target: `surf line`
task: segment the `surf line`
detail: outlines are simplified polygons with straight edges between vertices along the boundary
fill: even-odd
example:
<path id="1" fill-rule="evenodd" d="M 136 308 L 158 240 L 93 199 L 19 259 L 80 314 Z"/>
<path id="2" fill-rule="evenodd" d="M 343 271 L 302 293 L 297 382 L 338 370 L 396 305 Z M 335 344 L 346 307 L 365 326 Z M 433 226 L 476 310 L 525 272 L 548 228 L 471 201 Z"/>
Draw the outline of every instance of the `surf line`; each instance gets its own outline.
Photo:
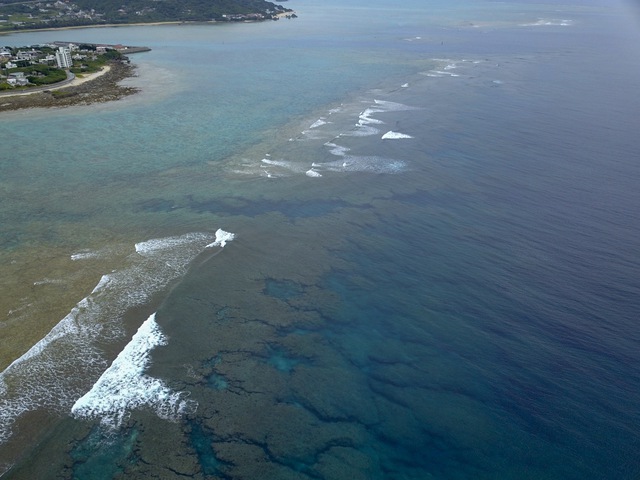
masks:
<path id="1" fill-rule="evenodd" d="M 227 242 L 234 240 L 236 235 L 233 233 L 218 229 L 215 234 L 215 241 L 205 246 L 205 250 L 210 249 L 214 247 L 221 247 L 212 253 L 199 260 L 193 264 L 193 267 L 199 267 L 222 252 Z"/>
<path id="2" fill-rule="evenodd" d="M 112 430 L 118 429 L 127 419 L 132 410 L 147 407 L 154 411 L 160 418 L 175 421 L 185 413 L 193 411 L 197 408 L 197 402 L 188 399 L 188 392 L 174 392 L 161 380 L 145 374 L 151 362 L 151 351 L 158 346 L 166 345 L 168 341 L 156 321 L 154 313 L 143 323 L 131 340 L 89 391 L 75 402 L 71 410 L 71 415 L 76 418 L 91 419 L 99 419 L 102 425 Z"/>
<path id="3" fill-rule="evenodd" d="M 145 373 L 151 362 L 151 351 L 158 346 L 167 345 L 168 339 L 163 333 L 156 321 L 156 313 L 153 313 L 139 328 L 129 342 L 89 391 L 75 402 L 71 409 L 71 416 L 81 419 L 98 419 L 103 426 L 113 430 L 120 428 L 133 410 L 148 407 L 161 418 L 174 421 L 186 413 L 196 411 L 198 403 L 188 399 L 189 391 L 173 391 L 160 379 L 149 376 Z M 217 251 L 198 262 L 198 266 L 220 253 L 226 244 L 235 238 L 235 234 L 218 229 L 215 240 L 204 248 L 220 247 Z"/>

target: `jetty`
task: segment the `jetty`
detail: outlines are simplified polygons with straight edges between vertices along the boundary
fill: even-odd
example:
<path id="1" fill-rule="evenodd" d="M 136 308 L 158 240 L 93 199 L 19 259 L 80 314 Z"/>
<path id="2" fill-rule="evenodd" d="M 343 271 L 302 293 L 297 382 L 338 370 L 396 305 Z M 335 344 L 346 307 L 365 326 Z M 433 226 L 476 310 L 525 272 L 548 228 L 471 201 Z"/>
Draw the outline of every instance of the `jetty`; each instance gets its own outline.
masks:
<path id="1" fill-rule="evenodd" d="M 56 41 L 51 44 L 60 47 L 67 47 L 72 44 L 75 45 L 86 45 L 94 48 L 99 51 L 100 50 L 116 50 L 121 53 L 125 54 L 129 54 L 145 52 L 151 51 L 151 48 L 144 46 L 131 46 L 119 44 L 109 44 L 81 42 L 70 42 Z"/>

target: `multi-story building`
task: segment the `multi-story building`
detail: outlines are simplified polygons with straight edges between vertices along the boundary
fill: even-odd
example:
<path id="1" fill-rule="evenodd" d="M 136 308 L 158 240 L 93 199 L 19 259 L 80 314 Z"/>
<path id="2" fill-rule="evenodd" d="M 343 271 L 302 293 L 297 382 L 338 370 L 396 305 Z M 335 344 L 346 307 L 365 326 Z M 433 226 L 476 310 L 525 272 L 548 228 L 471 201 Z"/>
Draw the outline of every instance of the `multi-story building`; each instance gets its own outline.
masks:
<path id="1" fill-rule="evenodd" d="M 73 62 L 71 56 L 71 49 L 61 46 L 55 54 L 56 62 L 58 68 L 62 68 L 66 69 L 71 67 Z"/>

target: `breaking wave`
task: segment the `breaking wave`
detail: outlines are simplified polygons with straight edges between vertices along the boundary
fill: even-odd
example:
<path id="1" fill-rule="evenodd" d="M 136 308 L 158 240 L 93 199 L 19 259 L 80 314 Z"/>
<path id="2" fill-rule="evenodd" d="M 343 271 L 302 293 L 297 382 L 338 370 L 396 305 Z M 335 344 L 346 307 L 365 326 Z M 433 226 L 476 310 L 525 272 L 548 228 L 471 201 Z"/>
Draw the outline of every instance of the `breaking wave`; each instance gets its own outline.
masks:
<path id="1" fill-rule="evenodd" d="M 390 131 L 386 133 L 380 138 L 385 139 L 409 139 L 413 138 L 412 136 L 398 132 Z"/>
<path id="2" fill-rule="evenodd" d="M 169 420 L 176 420 L 184 414 L 197 408 L 197 403 L 186 398 L 187 394 L 183 392 L 174 392 L 166 386 L 162 380 L 148 376 L 145 372 L 151 363 L 150 353 L 155 347 L 168 344 L 156 321 L 154 313 L 145 321 L 131 340 L 89 391 L 75 402 L 71 410 L 72 416 L 81 419 L 99 419 L 102 425 L 112 429 L 120 427 L 132 410 L 146 407 L 152 409 L 159 417 Z"/>
<path id="3" fill-rule="evenodd" d="M 214 240 L 212 233 L 191 233 L 180 236 L 155 239 L 135 244 L 135 250 L 127 258 L 124 268 L 103 275 L 91 293 L 83 299 L 43 338 L 28 351 L 0 373 L 0 444 L 10 438 L 15 421 L 25 412 L 42 409 L 66 415 L 77 399 L 87 392 L 109 365 L 104 355 L 104 346 L 121 344 L 124 333 L 124 314 L 128 309 L 149 302 L 152 296 L 168 286 L 173 280 L 185 274 L 191 261 L 209 244 L 224 246 L 232 234 L 218 229 Z"/>

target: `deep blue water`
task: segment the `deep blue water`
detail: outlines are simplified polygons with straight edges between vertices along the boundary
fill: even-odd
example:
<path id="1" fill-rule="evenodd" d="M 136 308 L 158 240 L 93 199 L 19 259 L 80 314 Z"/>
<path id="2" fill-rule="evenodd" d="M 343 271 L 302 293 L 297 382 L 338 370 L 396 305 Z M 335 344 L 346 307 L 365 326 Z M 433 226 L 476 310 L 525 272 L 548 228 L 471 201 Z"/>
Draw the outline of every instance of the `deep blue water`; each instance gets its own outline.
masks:
<path id="1" fill-rule="evenodd" d="M 640 335 L 636 324 L 640 303 L 640 143 L 637 138 L 638 24 L 630 5 L 541 5 L 531 2 L 335 6 L 331 9 L 299 2 L 300 23 L 182 28 L 175 37 L 152 36 L 147 29 L 121 29 L 133 44 L 154 42 L 152 54 L 139 60 L 143 72 L 207 69 L 209 90 L 189 81 L 162 102 L 147 94 L 95 113 L 64 113 L 74 134 L 96 119 L 129 131 L 131 151 L 105 153 L 112 162 L 69 166 L 70 186 L 82 171 L 99 171 L 110 188 L 77 186 L 88 199 L 87 220 L 74 227 L 82 235 L 104 221 L 122 237 L 142 240 L 205 231 L 202 238 L 169 242 L 134 275 L 166 277 L 150 290 L 163 296 L 154 319 L 167 340 L 147 350 L 150 360 L 138 373 L 100 393 L 106 401 L 130 390 L 134 395 L 83 417 L 68 415 L 75 401 L 93 386 L 103 369 L 61 387 L 75 393 L 38 406 L 57 419 L 35 449 L 25 441 L 26 456 L 8 478 L 106 478 L 417 479 L 634 479 L 640 477 Z M 100 352 L 111 362 L 150 312 L 141 307 L 123 318 L 123 336 L 102 343 Z M 223 249 L 205 249 L 218 227 L 237 235 Z M 33 129 L 47 131 L 54 121 L 41 113 Z M 69 159 L 80 159 L 94 145 L 72 147 Z M 165 268 L 181 261 L 186 271 L 170 275 Z M 84 40 L 99 34 L 85 30 L 74 33 Z M 406 138 L 382 139 L 389 130 Z M 170 57 L 166 51 L 186 51 L 184 57 Z M 202 59 L 225 58 L 213 66 Z"/>

